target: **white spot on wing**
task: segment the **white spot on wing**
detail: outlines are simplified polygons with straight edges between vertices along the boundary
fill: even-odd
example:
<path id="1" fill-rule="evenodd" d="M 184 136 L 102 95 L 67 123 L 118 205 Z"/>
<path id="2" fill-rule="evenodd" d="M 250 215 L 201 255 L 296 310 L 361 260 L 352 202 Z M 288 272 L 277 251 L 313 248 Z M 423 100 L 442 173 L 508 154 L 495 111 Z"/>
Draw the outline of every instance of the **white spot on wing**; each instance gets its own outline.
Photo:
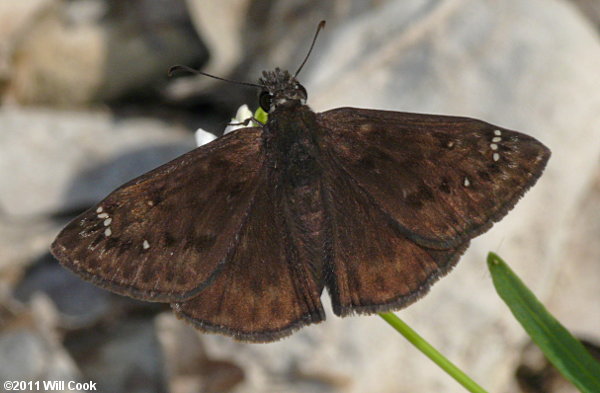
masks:
<path id="1" fill-rule="evenodd" d="M 490 149 L 495 151 L 496 150 L 498 149 L 498 145 L 494 143 L 491 143 L 490 145 Z"/>
<path id="2" fill-rule="evenodd" d="M 493 159 L 494 161 L 498 161 L 500 157 L 501 156 L 497 153 L 494 153 L 493 155 Z"/>
<path id="3" fill-rule="evenodd" d="M 360 125 L 360 130 L 364 132 L 369 132 L 373 130 L 373 128 L 372 124 L 368 123 L 364 123 Z"/>
<path id="4" fill-rule="evenodd" d="M 97 208 L 96 211 L 98 213 L 102 213 L 103 209 L 101 206 Z"/>
<path id="5" fill-rule="evenodd" d="M 501 130 L 496 129 L 494 132 L 494 135 L 499 136 L 501 136 L 502 135 Z"/>
<path id="6" fill-rule="evenodd" d="M 101 219 L 104 219 L 109 217 L 110 216 L 106 213 L 101 213 L 100 215 L 99 213 L 97 217 Z"/>
<path id="7" fill-rule="evenodd" d="M 144 240 L 143 243 L 143 249 L 145 249 L 145 250 L 150 248 L 149 242 L 146 240 Z"/>
<path id="8" fill-rule="evenodd" d="M 112 218 L 108 218 L 106 219 L 105 219 L 103 223 L 105 227 L 106 226 L 109 226 L 111 224 L 112 220 Z"/>
<path id="9" fill-rule="evenodd" d="M 105 233 L 104 231 L 105 236 L 109 237 L 110 235 L 111 237 L 112 232 L 110 228 L 106 228 Z"/>
<path id="10" fill-rule="evenodd" d="M 493 138 L 492 137 L 492 142 L 497 143 L 501 141 L 502 139 L 502 138 L 497 136 Z"/>
<path id="11" fill-rule="evenodd" d="M 470 185 L 470 181 L 466 176 L 463 183 L 465 187 L 469 187 Z"/>

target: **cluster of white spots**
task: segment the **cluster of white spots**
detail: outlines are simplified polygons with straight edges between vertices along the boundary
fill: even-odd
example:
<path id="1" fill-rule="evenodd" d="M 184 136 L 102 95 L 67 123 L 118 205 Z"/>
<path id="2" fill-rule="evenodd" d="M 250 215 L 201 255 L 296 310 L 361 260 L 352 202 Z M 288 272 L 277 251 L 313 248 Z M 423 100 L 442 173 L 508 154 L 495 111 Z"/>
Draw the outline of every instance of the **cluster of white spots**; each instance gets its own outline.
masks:
<path id="1" fill-rule="evenodd" d="M 465 177 L 464 180 L 463 184 L 464 184 L 465 187 L 469 187 L 470 185 L 471 184 L 469 179 L 467 178 L 469 177 Z"/>
<path id="2" fill-rule="evenodd" d="M 498 152 L 497 153 L 498 147 L 498 143 L 502 141 L 502 136 L 501 138 L 502 133 L 501 130 L 497 129 L 493 131 L 495 136 L 492 139 L 490 144 L 490 148 L 493 152 L 492 157 L 495 162 L 499 160 L 500 156 Z"/>
<path id="3" fill-rule="evenodd" d="M 112 218 L 108 216 L 110 215 L 108 213 L 104 212 L 102 207 L 99 207 L 96 209 L 97 217 L 98 218 L 103 220 L 103 224 L 106 228 L 104 232 L 105 236 L 107 237 L 111 236 L 112 232 L 110 225 L 112 222 Z"/>
<path id="4" fill-rule="evenodd" d="M 147 240 L 144 240 L 142 245 L 144 250 L 146 250 L 150 248 L 150 244 L 149 243 Z"/>

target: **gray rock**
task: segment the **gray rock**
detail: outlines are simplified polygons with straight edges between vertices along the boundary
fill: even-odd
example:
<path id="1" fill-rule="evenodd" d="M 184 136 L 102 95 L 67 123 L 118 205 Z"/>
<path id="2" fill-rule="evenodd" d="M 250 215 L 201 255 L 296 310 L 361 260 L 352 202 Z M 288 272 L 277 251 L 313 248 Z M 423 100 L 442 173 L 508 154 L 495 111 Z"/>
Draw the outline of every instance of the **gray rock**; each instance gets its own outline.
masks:
<path id="1" fill-rule="evenodd" d="M 11 313 L 5 313 L 0 331 L 0 377 L 3 381 L 80 381 L 81 375 L 72 359 L 62 346 L 55 330 L 56 315 L 51 302 L 42 296 L 38 296 L 32 303 L 33 306 L 15 310 Z"/>
<path id="2" fill-rule="evenodd" d="M 548 307 L 565 326 L 580 337 L 600 342 L 600 335 L 598 331 L 600 324 L 600 287 L 597 282 L 600 275 L 600 225 L 600 168 L 597 167 L 584 195 L 580 200 L 573 215 L 571 216 L 570 229 L 565 246 L 560 251 L 561 258 L 564 262 L 557 267 L 557 277 L 549 289 Z"/>
<path id="3" fill-rule="evenodd" d="M 274 2 L 269 0 L 230 0 L 215 2 L 199 0 L 189 0 L 188 3 L 194 24 L 209 49 L 211 55 L 207 63 L 203 66 L 202 71 L 216 75 L 255 83 L 261 71 L 277 66 L 295 71 L 303 60 L 319 20 L 325 19 L 334 24 L 338 21 L 350 20 L 367 12 L 375 6 L 371 3 L 359 0 L 303 1 Z M 210 95 L 214 101 L 230 104 L 234 101 L 238 102 L 244 94 L 254 105 L 255 95 L 250 89 L 240 90 L 239 86 L 231 85 L 202 76 L 176 81 L 170 84 L 169 95 L 175 100 L 181 100 L 199 94 Z M 377 1 L 377 6 L 381 6 L 391 0 Z M 327 39 L 324 33 L 320 44 Z"/>
<path id="4" fill-rule="evenodd" d="M 5 272 L 12 272 L 15 276 L 20 276 L 21 268 L 26 266 L 41 255 L 48 252 L 49 245 L 53 239 L 58 229 L 57 225 L 49 220 L 39 218 L 33 219 L 18 219 L 9 216 L 0 210 L 0 271 Z M 3 172 L 1 177 L 0 183 L 9 176 L 9 173 Z M 0 278 L 0 283 L 6 278 L 6 276 Z"/>
<path id="5" fill-rule="evenodd" d="M 570 0 L 578 7 L 580 11 L 596 28 L 600 33 L 600 3 L 594 0 Z"/>
<path id="6" fill-rule="evenodd" d="M 157 335 L 161 344 L 162 353 L 165 360 L 165 367 L 169 384 L 168 392 L 175 393 L 210 392 L 218 393 L 230 391 L 244 379 L 244 371 L 237 365 L 228 361 L 222 360 L 206 352 L 204 345 L 197 331 L 189 325 L 181 323 L 171 312 L 159 315 L 156 319 Z"/>
<path id="7" fill-rule="evenodd" d="M 166 84 L 167 69 L 174 64 L 199 62 L 207 56 L 206 51 L 191 24 L 183 0 L 150 0 L 130 2 L 91 0 L 66 2 L 50 0 L 44 2 L 27 0 L 28 7 L 0 7 L 0 19 L 20 21 L 14 28 L 0 32 L 4 49 L 0 48 L 0 64 L 4 65 L 6 79 L 2 91 L 3 100 L 27 105 L 80 106 L 99 100 L 115 99 L 140 88 L 155 89 L 161 84 Z M 27 17 L 17 18 L 24 13 Z M 28 12 L 35 7 L 36 12 Z"/>
<path id="8" fill-rule="evenodd" d="M 67 337 L 66 342 L 67 347 L 81 369 L 83 375 L 98 383 L 99 390 L 105 392 L 166 392 L 164 369 L 152 318 L 134 316 L 105 325 L 105 329 L 90 329 L 74 333 L 72 337 Z"/>
<path id="9" fill-rule="evenodd" d="M 191 0 L 187 2 L 191 18 L 197 31 L 207 46 L 210 56 L 206 64 L 202 67 L 202 71 L 224 77 L 230 76 L 239 64 L 243 63 L 243 59 L 249 48 L 244 46 L 244 36 L 246 32 L 244 28 L 244 21 L 247 16 L 249 6 L 252 2 L 248 0 L 222 0 L 218 2 Z M 222 82 L 202 76 L 194 78 L 184 78 L 172 81 L 168 89 L 168 95 L 174 100 L 181 100 L 194 95 L 201 91 L 205 91 L 214 86 L 218 87 Z"/>
<path id="10" fill-rule="evenodd" d="M 71 329 L 91 326 L 109 314 L 109 308 L 114 305 L 110 300 L 114 295 L 87 282 L 61 266 L 56 261 L 50 254 L 46 254 L 29 269 L 14 290 L 14 295 L 16 299 L 24 303 L 29 302 L 33 296 L 39 293 L 44 293 L 54 304 L 59 315 L 61 327 L 67 327 Z"/>
<path id="11" fill-rule="evenodd" d="M 69 211 L 88 206 L 98 201 L 119 185 L 193 148 L 194 144 L 192 135 L 158 121 L 146 119 L 117 119 L 106 113 L 65 112 L 36 109 L 11 109 L 5 108 L 0 110 L 0 180 L 0 211 L 11 217 L 32 217 L 37 215 Z"/>

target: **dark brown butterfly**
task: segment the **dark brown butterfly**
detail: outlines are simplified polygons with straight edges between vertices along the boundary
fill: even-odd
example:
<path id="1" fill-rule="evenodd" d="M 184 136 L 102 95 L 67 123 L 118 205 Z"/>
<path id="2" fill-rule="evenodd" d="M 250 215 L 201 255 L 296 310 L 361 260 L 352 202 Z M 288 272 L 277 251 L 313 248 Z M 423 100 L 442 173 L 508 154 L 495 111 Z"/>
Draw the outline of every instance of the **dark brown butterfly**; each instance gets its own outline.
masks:
<path id="1" fill-rule="evenodd" d="M 261 106 L 270 114 L 265 126 L 242 128 L 196 149 L 124 185 L 66 226 L 52 245 L 52 252 L 64 266 L 103 288 L 139 299 L 171 303 L 177 315 L 203 331 L 223 333 L 244 341 L 269 342 L 288 335 L 300 327 L 325 319 L 320 294 L 327 287 L 337 316 L 399 309 L 422 297 L 439 277 L 449 272 L 472 239 L 503 217 L 542 173 L 551 152 L 535 138 L 475 119 L 350 108 L 343 108 L 315 114 L 306 104 L 306 91 L 290 73 L 276 69 L 259 79 Z"/>

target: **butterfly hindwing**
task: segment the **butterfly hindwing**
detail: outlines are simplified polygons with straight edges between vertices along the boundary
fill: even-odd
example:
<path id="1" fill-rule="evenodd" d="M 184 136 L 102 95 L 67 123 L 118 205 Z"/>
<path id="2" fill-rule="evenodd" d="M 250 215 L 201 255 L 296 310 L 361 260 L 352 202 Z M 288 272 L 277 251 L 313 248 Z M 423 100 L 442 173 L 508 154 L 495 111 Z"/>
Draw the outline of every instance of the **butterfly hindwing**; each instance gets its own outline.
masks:
<path id="1" fill-rule="evenodd" d="M 245 341 L 261 342 L 274 340 L 290 334 L 295 330 L 307 324 L 319 322 L 325 318 L 323 309 L 319 299 L 321 290 L 320 285 L 313 280 L 307 264 L 300 261 L 284 217 L 279 213 L 282 209 L 282 196 L 272 184 L 265 184 L 258 192 L 239 237 L 239 241 L 231 257 L 215 280 L 195 297 L 182 303 L 175 303 L 173 307 L 178 316 L 193 323 L 196 327 L 204 331 L 224 333 Z"/>
<path id="2" fill-rule="evenodd" d="M 226 135 L 205 146 L 196 149 L 120 187 L 98 204 L 76 218 L 60 233 L 51 248 L 53 253 L 66 267 L 100 286 L 118 293 L 146 300 L 167 301 L 179 301 L 190 297 L 207 285 L 233 251 L 236 238 L 240 231 L 259 184 L 259 175 L 262 171 L 263 157 L 260 128 L 246 128 Z"/>
<path id="3" fill-rule="evenodd" d="M 338 169 L 331 167 L 326 178 L 332 231 L 332 255 L 329 268 L 333 273 L 329 277 L 327 285 L 332 299 L 334 313 L 343 316 L 355 313 L 370 313 L 394 310 L 408 305 L 424 295 L 428 290 L 432 283 L 451 269 L 469 243 L 467 242 L 455 249 L 443 250 L 435 250 L 420 246 L 402 234 L 392 220 L 381 211 L 373 206 L 366 194 Z"/>
<path id="4" fill-rule="evenodd" d="M 532 186 L 540 175 L 550 155 L 549 150 L 534 138 L 481 121 L 462 117 L 439 116 L 350 108 L 340 108 L 317 114 L 318 122 L 325 131 L 321 143 L 321 149 L 328 154 L 341 170 L 340 176 L 348 176 L 356 186 L 368 196 L 371 203 L 396 222 L 400 231 L 408 238 L 424 246 L 442 250 L 456 248 L 486 230 L 508 212 L 528 188 Z"/>

